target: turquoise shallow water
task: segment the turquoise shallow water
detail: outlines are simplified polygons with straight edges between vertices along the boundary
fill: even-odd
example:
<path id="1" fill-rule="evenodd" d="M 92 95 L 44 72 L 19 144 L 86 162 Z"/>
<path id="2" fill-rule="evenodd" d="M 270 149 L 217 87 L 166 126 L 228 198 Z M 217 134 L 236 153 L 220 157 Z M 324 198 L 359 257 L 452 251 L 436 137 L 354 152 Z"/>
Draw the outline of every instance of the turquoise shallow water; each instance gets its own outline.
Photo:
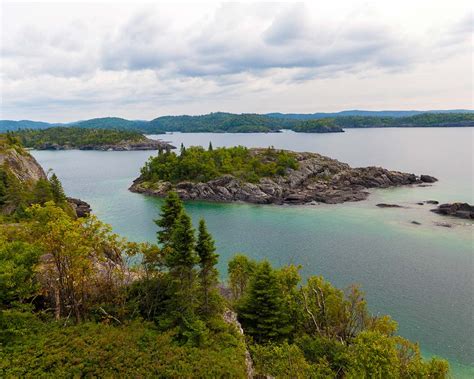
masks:
<path id="1" fill-rule="evenodd" d="M 255 258 L 267 258 L 276 265 L 292 263 L 303 265 L 302 275 L 322 274 L 340 288 L 356 282 L 362 285 L 372 311 L 379 314 L 388 313 L 399 322 L 399 334 L 421 343 L 425 355 L 438 355 L 449 358 L 455 378 L 474 377 L 474 332 L 473 223 L 447 218 L 431 213 L 429 205 L 419 206 L 416 202 L 429 199 L 473 202 L 473 162 L 472 157 L 473 129 L 456 129 L 390 129 L 350 130 L 343 134 L 313 135 L 288 132 L 276 134 L 174 134 L 164 137 L 176 144 L 208 146 L 209 140 L 216 146 L 243 144 L 247 146 L 272 146 L 301 151 L 315 151 L 347 162 L 354 166 L 379 165 L 387 168 L 434 175 L 441 180 L 429 188 L 410 187 L 374 191 L 367 201 L 334 205 L 302 206 L 262 206 L 243 204 L 220 204 L 197 202 L 185 204 L 195 223 L 201 217 L 205 218 L 216 240 L 221 257 L 219 269 L 224 273 L 228 259 L 236 252 L 243 252 Z M 131 193 L 126 190 L 151 152 L 35 151 L 34 155 L 45 169 L 52 168 L 62 180 L 67 193 L 90 202 L 96 214 L 114 227 L 115 231 L 131 239 L 154 241 L 156 229 L 152 219 L 157 217 L 161 200 Z M 405 205 L 408 209 L 379 209 L 374 205 L 379 202 L 394 202 Z M 437 227 L 435 222 L 450 222 L 453 228 Z M 411 224 L 412 219 L 421 222 L 420 226 Z"/>

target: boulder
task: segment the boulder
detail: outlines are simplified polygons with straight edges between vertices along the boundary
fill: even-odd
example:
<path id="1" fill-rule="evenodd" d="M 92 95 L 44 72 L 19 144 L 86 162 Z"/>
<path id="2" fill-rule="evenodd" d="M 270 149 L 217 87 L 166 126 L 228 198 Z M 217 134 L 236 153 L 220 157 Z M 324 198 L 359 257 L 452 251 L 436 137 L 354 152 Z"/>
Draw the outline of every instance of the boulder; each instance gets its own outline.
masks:
<path id="1" fill-rule="evenodd" d="M 447 203 L 445 204 L 440 204 L 437 208 L 432 210 L 432 212 L 443 215 L 451 216 L 464 219 L 474 219 L 474 206 L 467 203 Z"/>
<path id="2" fill-rule="evenodd" d="M 433 183 L 437 181 L 438 180 L 434 177 L 429 175 L 421 175 L 420 178 L 421 181 L 425 183 Z"/>
<path id="3" fill-rule="evenodd" d="M 68 197 L 67 200 L 75 212 L 78 218 L 79 217 L 85 217 L 89 216 L 92 210 L 91 209 L 90 205 L 86 202 L 82 200 Z"/>

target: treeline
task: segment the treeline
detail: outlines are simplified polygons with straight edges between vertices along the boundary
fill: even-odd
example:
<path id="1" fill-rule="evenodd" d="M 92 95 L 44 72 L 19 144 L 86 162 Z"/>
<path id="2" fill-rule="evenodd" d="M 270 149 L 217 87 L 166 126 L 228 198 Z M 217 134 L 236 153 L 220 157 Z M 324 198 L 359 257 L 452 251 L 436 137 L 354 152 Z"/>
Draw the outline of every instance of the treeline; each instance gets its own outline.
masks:
<path id="1" fill-rule="evenodd" d="M 423 114 L 405 117 L 384 117 L 362 116 L 346 116 L 334 118 L 335 124 L 342 128 L 364 128 L 387 127 L 439 127 L 462 126 L 474 126 L 474 113 L 421 113 Z"/>
<path id="2" fill-rule="evenodd" d="M 88 148 L 110 145 L 115 145 L 120 143 L 137 142 L 144 140 L 145 138 L 142 134 L 134 131 L 114 129 L 93 129 L 78 127 L 55 127 L 46 129 L 32 129 L 17 131 L 12 134 L 19 139 L 24 146 L 30 148 L 43 149 L 59 147 L 74 148 Z"/>
<path id="3" fill-rule="evenodd" d="M 53 127 L 75 127 L 89 129 L 115 129 L 133 131 L 146 134 L 159 134 L 167 132 L 212 132 L 216 133 L 277 132 L 282 129 L 288 129 L 300 132 L 322 133 L 329 132 L 340 132 L 340 128 L 398 127 L 439 127 L 462 126 L 474 126 L 474 113 L 470 112 L 460 113 L 451 112 L 447 113 L 423 113 L 411 116 L 400 117 L 390 116 L 347 115 L 343 112 L 337 116 L 326 115 L 322 118 L 320 114 L 307 115 L 303 118 L 297 118 L 298 115 L 271 114 L 267 115 L 255 114 L 236 114 L 221 112 L 216 112 L 203 115 L 193 116 L 186 115 L 178 116 L 162 116 L 149 121 L 136 121 L 113 117 L 98 118 L 66 124 L 51 124 L 26 120 L 20 121 L 0 120 L 0 132 L 12 131 L 24 129 L 43 129 Z M 317 122 L 304 123 L 309 120 Z"/>
<path id="4" fill-rule="evenodd" d="M 184 181 L 206 182 L 228 174 L 249 182 L 258 182 L 260 178 L 286 174 L 287 169 L 295 169 L 299 166 L 292 152 L 271 148 L 255 151 L 242 146 L 232 147 L 222 147 L 214 149 L 210 143 L 208 150 L 198 146 L 186 148 L 182 145 L 179 156 L 173 152 L 167 151 L 151 157 L 142 168 L 140 180 L 144 182 L 150 182 L 167 181 L 173 183 Z"/>
<path id="5" fill-rule="evenodd" d="M 202 219 L 196 232 L 176 192 L 171 192 L 164 202 L 158 220 L 157 244 L 127 242 L 112 233 L 109 227 L 93 217 L 78 219 L 71 217 L 52 202 L 29 206 L 21 222 L 0 225 L 0 376 L 49 376 L 246 377 L 245 350 L 250 350 L 254 375 L 268 375 L 276 377 L 355 378 L 365 377 L 406 378 L 420 377 L 445 378 L 448 372 L 448 362 L 439 359 L 423 360 L 416 345 L 396 335 L 396 323 L 387 316 L 374 316 L 369 313 L 362 292 L 355 286 L 345 292 L 337 289 L 320 277 L 311 277 L 302 285 L 298 267 L 290 266 L 274 269 L 267 261 L 257 262 L 238 254 L 228 264 L 229 286 L 225 287 L 219 282 L 217 269 L 218 257 L 213 239 Z M 245 341 L 239 333 L 231 312 L 235 311 L 245 333 Z"/>

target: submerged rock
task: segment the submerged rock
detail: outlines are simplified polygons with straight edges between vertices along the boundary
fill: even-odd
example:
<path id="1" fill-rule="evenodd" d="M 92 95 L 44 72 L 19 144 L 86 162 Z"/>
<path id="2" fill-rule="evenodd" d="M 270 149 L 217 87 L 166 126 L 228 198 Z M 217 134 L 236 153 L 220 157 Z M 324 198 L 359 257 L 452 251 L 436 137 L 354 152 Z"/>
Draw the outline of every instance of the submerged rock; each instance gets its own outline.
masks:
<path id="1" fill-rule="evenodd" d="M 436 209 L 432 209 L 431 211 L 438 214 L 451 216 L 460 218 L 465 219 L 474 219 L 474 206 L 467 203 L 447 203 L 439 205 Z"/>
<path id="2" fill-rule="evenodd" d="M 397 204 L 390 204 L 384 203 L 380 203 L 375 205 L 378 207 L 383 208 L 405 208 Z"/>
<path id="3" fill-rule="evenodd" d="M 131 191 L 156 196 L 164 197 L 170 189 L 174 188 L 180 197 L 185 200 L 203 200 L 225 202 L 240 201 L 261 204 L 302 204 L 314 202 L 333 204 L 351 201 L 361 201 L 368 197 L 370 188 L 385 188 L 422 183 L 421 178 L 413 174 L 389 170 L 379 167 L 351 168 L 348 164 L 314 153 L 295 153 L 294 155 L 299 164 L 297 169 L 287 169 L 286 175 L 262 178 L 256 183 L 245 182 L 231 175 L 224 175 L 216 179 L 205 182 L 198 182 L 184 181 L 174 184 L 164 181 L 158 181 L 154 182 L 146 181 L 140 177 L 135 180 L 130 188 Z M 250 149 L 253 154 L 260 154 L 264 149 Z"/>

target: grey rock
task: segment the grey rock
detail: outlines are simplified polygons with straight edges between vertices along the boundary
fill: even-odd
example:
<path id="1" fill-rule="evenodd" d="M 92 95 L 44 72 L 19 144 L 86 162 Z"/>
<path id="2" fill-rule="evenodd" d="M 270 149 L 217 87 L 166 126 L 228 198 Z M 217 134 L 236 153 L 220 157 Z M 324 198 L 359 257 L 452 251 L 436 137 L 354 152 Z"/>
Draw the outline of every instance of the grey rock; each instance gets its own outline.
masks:
<path id="1" fill-rule="evenodd" d="M 432 209 L 431 211 L 442 215 L 451 216 L 464 219 L 474 219 L 474 206 L 467 203 L 448 203 L 439 205 L 436 209 Z"/>
<path id="2" fill-rule="evenodd" d="M 420 178 L 421 181 L 425 183 L 433 183 L 437 181 L 438 180 L 434 177 L 429 175 L 421 175 Z"/>

